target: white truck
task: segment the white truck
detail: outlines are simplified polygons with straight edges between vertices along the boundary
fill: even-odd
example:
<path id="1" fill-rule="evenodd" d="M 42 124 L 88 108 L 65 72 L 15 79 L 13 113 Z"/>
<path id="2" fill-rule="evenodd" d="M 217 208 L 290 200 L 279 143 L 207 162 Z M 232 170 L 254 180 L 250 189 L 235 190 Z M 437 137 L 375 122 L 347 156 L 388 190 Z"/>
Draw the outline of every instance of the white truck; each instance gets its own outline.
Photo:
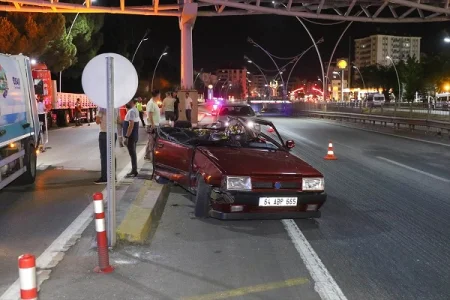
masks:
<path id="1" fill-rule="evenodd" d="M 41 129 L 37 112 L 37 105 L 34 90 L 30 59 L 22 55 L 10 55 L 0 54 L 0 190 L 12 182 L 16 180 L 23 184 L 30 184 L 35 181 L 36 173 L 37 150 L 39 145 L 40 133 Z"/>

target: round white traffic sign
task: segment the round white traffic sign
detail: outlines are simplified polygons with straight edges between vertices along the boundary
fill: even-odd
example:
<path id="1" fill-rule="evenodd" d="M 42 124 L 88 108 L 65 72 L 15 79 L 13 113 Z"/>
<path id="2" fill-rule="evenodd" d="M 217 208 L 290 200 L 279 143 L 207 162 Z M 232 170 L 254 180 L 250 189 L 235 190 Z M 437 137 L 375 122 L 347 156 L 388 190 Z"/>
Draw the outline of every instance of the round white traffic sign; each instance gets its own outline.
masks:
<path id="1" fill-rule="evenodd" d="M 127 58 L 115 53 L 105 53 L 92 58 L 85 67 L 82 74 L 82 85 L 84 92 L 92 102 L 102 108 L 107 108 L 107 57 L 113 57 L 114 75 L 114 107 L 118 108 L 124 105 L 134 97 L 138 87 L 138 76 L 136 70 L 131 62 Z"/>

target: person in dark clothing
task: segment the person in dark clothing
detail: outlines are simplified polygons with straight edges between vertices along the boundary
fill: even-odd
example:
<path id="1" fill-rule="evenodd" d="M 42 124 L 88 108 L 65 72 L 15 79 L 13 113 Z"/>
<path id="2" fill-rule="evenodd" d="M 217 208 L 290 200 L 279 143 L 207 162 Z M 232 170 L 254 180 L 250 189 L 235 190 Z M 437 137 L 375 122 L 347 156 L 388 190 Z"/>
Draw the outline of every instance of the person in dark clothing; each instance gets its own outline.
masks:
<path id="1" fill-rule="evenodd" d="M 172 92 L 172 96 L 175 100 L 174 105 L 175 121 L 177 121 L 179 117 L 179 105 L 180 101 L 177 95 L 177 92 Z"/>
<path id="2" fill-rule="evenodd" d="M 82 126 L 81 121 L 82 113 L 82 109 L 81 100 L 78 98 L 75 105 L 75 116 L 76 126 Z"/>
<path id="3" fill-rule="evenodd" d="M 138 139 L 139 131 L 139 123 L 140 119 L 139 117 L 139 113 L 135 105 L 136 104 L 135 100 L 131 100 L 127 105 L 128 112 L 125 117 L 123 128 L 124 142 L 126 144 L 131 160 L 132 168 L 131 172 L 127 174 L 127 177 L 135 177 L 138 175 L 137 166 L 137 159 L 136 148 Z"/>

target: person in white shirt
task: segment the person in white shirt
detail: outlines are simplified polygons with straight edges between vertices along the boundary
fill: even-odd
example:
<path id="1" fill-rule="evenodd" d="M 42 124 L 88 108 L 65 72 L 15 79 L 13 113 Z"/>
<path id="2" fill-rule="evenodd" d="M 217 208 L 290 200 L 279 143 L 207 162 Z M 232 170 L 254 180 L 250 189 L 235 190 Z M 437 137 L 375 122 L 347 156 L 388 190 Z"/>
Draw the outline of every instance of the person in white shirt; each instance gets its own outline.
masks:
<path id="1" fill-rule="evenodd" d="M 159 127 L 161 115 L 159 105 L 158 107 L 157 103 L 160 99 L 160 94 L 159 90 L 154 90 L 152 93 L 152 98 L 148 102 L 146 108 L 147 120 L 147 124 L 148 142 L 146 148 L 146 154 L 144 158 L 148 160 L 152 160 L 152 156 L 156 131 Z"/>
<path id="2" fill-rule="evenodd" d="M 41 123 L 42 132 L 45 132 L 46 130 L 45 122 L 46 114 L 46 110 L 45 105 L 42 98 L 40 96 L 38 99 L 37 106 L 37 110 L 39 122 Z"/>
<path id="3" fill-rule="evenodd" d="M 126 144 L 131 160 L 132 170 L 127 175 L 127 177 L 135 177 L 138 175 L 137 166 L 137 156 L 136 149 L 139 133 L 139 124 L 140 120 L 139 116 L 139 112 L 135 105 L 136 105 L 136 100 L 131 100 L 127 105 L 128 110 L 124 120 L 123 130 L 124 134 L 124 143 Z"/>
<path id="4" fill-rule="evenodd" d="M 192 104 L 193 101 L 191 97 L 189 97 L 189 93 L 187 92 L 186 91 L 185 103 L 186 117 L 189 122 L 191 122 L 191 118 Z"/>

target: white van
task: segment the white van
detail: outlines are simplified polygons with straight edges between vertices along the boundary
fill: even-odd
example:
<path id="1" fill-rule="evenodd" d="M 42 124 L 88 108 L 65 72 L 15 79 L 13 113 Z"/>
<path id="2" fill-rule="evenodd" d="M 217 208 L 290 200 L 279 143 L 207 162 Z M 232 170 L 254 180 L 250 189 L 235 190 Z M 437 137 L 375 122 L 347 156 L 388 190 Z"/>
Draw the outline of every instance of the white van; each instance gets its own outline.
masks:
<path id="1" fill-rule="evenodd" d="M 378 93 L 369 93 L 366 99 L 368 108 L 369 107 L 379 107 L 383 106 L 385 102 L 385 98 L 384 94 Z"/>

